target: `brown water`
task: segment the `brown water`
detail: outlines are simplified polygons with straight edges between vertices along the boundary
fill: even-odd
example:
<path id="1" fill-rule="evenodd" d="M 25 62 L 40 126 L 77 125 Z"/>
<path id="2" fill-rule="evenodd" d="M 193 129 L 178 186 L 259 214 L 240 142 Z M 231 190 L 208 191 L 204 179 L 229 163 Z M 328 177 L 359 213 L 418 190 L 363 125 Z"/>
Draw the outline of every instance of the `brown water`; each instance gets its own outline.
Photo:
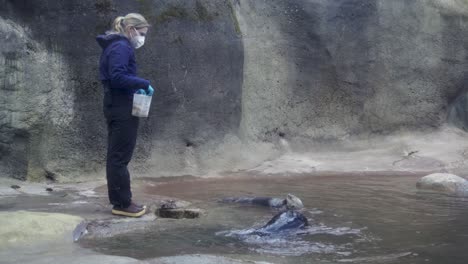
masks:
<path id="1" fill-rule="evenodd" d="M 119 236 L 115 238 L 81 242 L 83 246 L 108 254 L 129 256 L 142 259 L 163 256 L 203 253 L 239 257 L 246 259 L 269 261 L 275 263 L 380 263 L 417 264 L 421 263 L 448 264 L 468 264 L 468 199 L 435 194 L 418 192 L 414 184 L 420 177 L 406 176 L 381 176 L 377 177 L 361 176 L 335 176 L 313 177 L 252 178 L 246 179 L 183 180 L 163 183 L 158 182 L 146 187 L 145 191 L 178 198 L 193 202 L 195 206 L 205 209 L 206 213 L 202 218 L 194 220 L 177 220 L 157 219 L 163 223 L 171 221 L 171 228 L 165 227 Z M 312 224 L 305 234 L 281 237 L 236 236 L 247 228 L 262 226 L 276 213 L 271 209 L 252 206 L 223 204 L 216 201 L 227 196 L 261 196 L 284 197 L 289 192 L 301 198 L 305 206 L 304 213 Z"/>

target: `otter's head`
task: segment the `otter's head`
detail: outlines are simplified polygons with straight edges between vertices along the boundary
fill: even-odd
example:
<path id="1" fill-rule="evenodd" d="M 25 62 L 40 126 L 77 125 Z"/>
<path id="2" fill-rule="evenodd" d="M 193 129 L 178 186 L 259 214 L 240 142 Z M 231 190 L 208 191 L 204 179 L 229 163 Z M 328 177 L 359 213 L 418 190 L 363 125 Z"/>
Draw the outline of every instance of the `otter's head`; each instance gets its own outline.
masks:
<path id="1" fill-rule="evenodd" d="M 297 197 L 291 194 L 288 194 L 286 198 L 286 205 L 287 209 L 293 210 L 296 209 L 301 209 L 304 207 L 302 201 Z"/>

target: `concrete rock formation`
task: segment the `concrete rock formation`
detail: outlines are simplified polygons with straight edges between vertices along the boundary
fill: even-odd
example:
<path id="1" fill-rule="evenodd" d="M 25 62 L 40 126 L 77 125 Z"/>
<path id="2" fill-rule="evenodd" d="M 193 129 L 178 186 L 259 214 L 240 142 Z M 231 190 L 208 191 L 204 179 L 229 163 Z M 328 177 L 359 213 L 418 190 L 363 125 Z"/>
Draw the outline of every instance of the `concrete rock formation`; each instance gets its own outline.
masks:
<path id="1" fill-rule="evenodd" d="M 432 131 L 449 122 L 463 128 L 467 127 L 465 76 L 467 72 L 467 57 L 468 2 L 456 0 L 373 0 L 367 1 L 353 0 L 331 1 L 324 0 L 270 1 L 242 0 L 138 0 L 80 0 L 61 1 L 45 0 L 0 0 L 0 32 L 3 36 L 0 48 L 0 177 L 39 180 L 62 176 L 70 177 L 102 171 L 105 157 L 106 133 L 101 107 L 102 91 L 97 75 L 97 63 L 100 50 L 93 37 L 105 31 L 114 17 L 130 12 L 141 12 L 153 26 L 144 47 L 136 53 L 141 75 L 151 80 L 156 90 L 149 118 L 142 120 L 139 140 L 134 163 L 137 172 L 153 176 L 190 174 L 199 175 L 214 171 L 250 168 L 275 155 L 280 139 L 287 138 L 292 151 L 302 151 L 314 143 L 340 140 L 356 135 L 373 136 L 404 130 Z"/>
<path id="2" fill-rule="evenodd" d="M 426 176 L 420 179 L 417 183 L 417 187 L 420 189 L 440 192 L 445 193 L 450 195 L 461 196 L 468 196 L 468 181 L 461 177 L 452 174 L 442 173 L 435 173 Z"/>

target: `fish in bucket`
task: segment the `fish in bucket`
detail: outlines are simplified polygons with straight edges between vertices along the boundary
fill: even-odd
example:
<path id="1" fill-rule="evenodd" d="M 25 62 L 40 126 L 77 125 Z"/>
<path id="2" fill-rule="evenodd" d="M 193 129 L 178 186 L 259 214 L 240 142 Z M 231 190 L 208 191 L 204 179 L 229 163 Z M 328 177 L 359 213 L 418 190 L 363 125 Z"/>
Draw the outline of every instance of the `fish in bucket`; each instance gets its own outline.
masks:
<path id="1" fill-rule="evenodd" d="M 152 96 L 147 95 L 143 94 L 134 94 L 133 101 L 132 115 L 138 117 L 148 117 L 149 112 L 152 99 Z"/>

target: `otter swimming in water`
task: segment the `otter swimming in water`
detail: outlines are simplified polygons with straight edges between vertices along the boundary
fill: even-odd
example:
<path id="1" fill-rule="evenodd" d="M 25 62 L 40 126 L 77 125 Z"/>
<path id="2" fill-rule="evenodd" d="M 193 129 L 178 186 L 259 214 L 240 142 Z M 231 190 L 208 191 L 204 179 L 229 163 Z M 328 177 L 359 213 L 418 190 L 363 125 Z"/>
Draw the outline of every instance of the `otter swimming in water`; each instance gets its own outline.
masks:
<path id="1" fill-rule="evenodd" d="M 258 228 L 250 228 L 241 230 L 225 231 L 217 233 L 219 234 L 223 234 L 227 236 L 232 236 L 237 237 L 243 239 L 253 235 L 254 236 L 267 237 L 271 236 L 274 237 L 278 236 L 283 237 L 287 237 L 292 235 L 296 235 L 302 233 L 309 225 L 308 219 L 300 212 L 292 210 L 287 210 L 277 214 L 263 226 Z"/>
<path id="2" fill-rule="evenodd" d="M 221 202 L 227 203 L 231 203 L 250 204 L 270 207 L 275 208 L 280 208 L 284 207 L 287 209 L 301 209 L 304 207 L 302 201 L 297 197 L 291 194 L 288 194 L 285 199 L 280 198 L 262 197 L 228 197 L 221 200 Z"/>
<path id="3" fill-rule="evenodd" d="M 234 197 L 224 198 L 221 202 L 230 203 L 250 204 L 270 207 L 275 208 L 280 208 L 281 211 L 274 216 L 268 223 L 261 227 L 256 229 L 250 229 L 245 233 L 241 233 L 244 235 L 251 234 L 264 236 L 267 235 L 280 234 L 285 232 L 301 230 L 309 225 L 307 218 L 300 212 L 298 210 L 304 208 L 302 201 L 297 197 L 289 193 L 285 199 L 265 197 Z"/>
<path id="4" fill-rule="evenodd" d="M 276 234 L 296 230 L 303 229 L 309 225 L 307 218 L 301 213 L 297 211 L 289 210 L 284 212 L 279 213 L 272 218 L 269 222 L 262 227 L 255 230 L 252 234 L 265 235 Z"/>

